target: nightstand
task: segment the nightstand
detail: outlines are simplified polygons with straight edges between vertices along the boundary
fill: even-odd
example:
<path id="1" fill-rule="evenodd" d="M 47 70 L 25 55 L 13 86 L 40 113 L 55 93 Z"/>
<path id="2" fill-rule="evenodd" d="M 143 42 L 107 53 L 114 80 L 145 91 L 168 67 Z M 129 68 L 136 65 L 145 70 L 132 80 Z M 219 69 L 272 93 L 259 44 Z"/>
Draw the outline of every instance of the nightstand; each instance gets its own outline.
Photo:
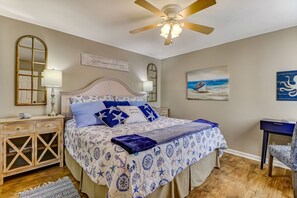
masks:
<path id="1" fill-rule="evenodd" d="M 54 117 L 44 116 L 36 116 L 29 119 L 10 118 L 0 119 L 0 185 L 3 185 L 3 178 L 20 173 L 39 168 L 54 164 L 59 163 L 61 168 L 63 165 L 63 138 L 64 120 L 64 116 L 59 115 Z"/>
<path id="2" fill-rule="evenodd" d="M 169 115 L 169 108 L 165 107 L 161 107 L 157 108 L 158 107 L 153 107 L 154 110 L 159 113 L 160 116 L 163 116 L 168 117 Z"/>

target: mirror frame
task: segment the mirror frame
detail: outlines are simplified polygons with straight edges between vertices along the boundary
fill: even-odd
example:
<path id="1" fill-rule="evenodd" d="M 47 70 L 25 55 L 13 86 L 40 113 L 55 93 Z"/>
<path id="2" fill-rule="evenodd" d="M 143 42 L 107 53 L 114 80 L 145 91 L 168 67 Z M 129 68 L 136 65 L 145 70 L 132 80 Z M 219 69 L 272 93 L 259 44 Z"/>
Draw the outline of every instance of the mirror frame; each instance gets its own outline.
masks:
<path id="1" fill-rule="evenodd" d="M 37 93 L 39 91 L 44 91 L 44 102 L 40 103 L 33 103 L 33 85 L 34 81 L 33 80 L 34 76 L 33 74 L 34 68 L 34 64 L 36 64 L 36 61 L 34 61 L 34 51 L 41 51 L 45 53 L 45 59 L 43 65 L 44 63 L 44 69 L 47 69 L 48 53 L 47 47 L 44 41 L 37 37 L 33 35 L 24 35 L 17 40 L 16 45 L 16 63 L 15 84 L 15 105 L 18 106 L 34 106 L 47 105 L 47 89 L 45 88 L 41 90 L 37 89 Z M 20 61 L 20 49 L 22 49 L 23 48 L 30 50 L 31 50 L 31 60 L 30 58 L 29 62 L 31 65 L 31 103 L 20 103 L 19 100 L 19 79 L 20 73 L 19 75 Z M 31 47 L 26 46 L 22 46 L 21 43 L 25 38 L 30 38 L 32 41 Z M 43 45 L 44 49 L 34 48 L 34 45 L 36 39 L 38 41 Z M 44 77 L 40 75 L 41 79 Z M 38 64 L 42 64 L 39 61 Z"/>
<path id="2" fill-rule="evenodd" d="M 153 81 L 153 91 L 148 92 L 148 96 L 147 101 L 150 102 L 157 102 L 158 98 L 158 71 L 157 66 L 153 63 L 149 63 L 147 67 L 147 77 L 148 81 Z"/>

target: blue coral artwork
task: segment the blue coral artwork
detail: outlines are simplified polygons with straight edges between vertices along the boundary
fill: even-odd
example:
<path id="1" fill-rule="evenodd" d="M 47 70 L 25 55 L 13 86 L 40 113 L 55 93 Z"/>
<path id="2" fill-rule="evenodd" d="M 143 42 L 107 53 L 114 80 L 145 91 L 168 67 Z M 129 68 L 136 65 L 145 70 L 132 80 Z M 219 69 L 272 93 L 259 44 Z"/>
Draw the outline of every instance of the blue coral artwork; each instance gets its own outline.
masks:
<path id="1" fill-rule="evenodd" d="M 287 71 L 277 72 L 277 100 L 280 101 L 297 101 L 297 70 L 293 70 L 295 71 Z"/>

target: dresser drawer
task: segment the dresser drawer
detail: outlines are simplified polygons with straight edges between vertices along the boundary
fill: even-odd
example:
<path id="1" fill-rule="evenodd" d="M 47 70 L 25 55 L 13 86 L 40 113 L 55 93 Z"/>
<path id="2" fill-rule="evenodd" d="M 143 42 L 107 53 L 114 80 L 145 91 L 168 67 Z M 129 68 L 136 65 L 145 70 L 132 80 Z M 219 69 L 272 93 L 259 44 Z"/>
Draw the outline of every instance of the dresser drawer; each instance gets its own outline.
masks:
<path id="1" fill-rule="evenodd" d="M 291 135 L 292 135 L 294 130 L 295 124 L 293 123 L 280 122 L 266 121 L 260 121 L 260 129 L 267 131 L 278 133 L 286 134 Z"/>
<path id="2" fill-rule="evenodd" d="M 52 132 L 56 131 L 60 129 L 61 123 L 59 120 L 53 120 L 51 121 L 40 121 L 36 122 L 36 132 Z"/>
<path id="3" fill-rule="evenodd" d="M 13 124 L 8 123 L 3 126 L 3 132 L 4 134 L 19 133 L 33 133 L 34 131 L 34 127 L 33 123 L 11 123 Z"/>

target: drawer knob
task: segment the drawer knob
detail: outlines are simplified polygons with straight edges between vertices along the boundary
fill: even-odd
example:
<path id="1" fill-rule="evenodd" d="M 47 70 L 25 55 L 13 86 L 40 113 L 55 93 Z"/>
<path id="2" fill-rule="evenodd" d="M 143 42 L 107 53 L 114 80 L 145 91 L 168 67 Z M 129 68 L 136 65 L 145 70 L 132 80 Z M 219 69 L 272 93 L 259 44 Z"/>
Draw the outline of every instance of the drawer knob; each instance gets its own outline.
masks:
<path id="1" fill-rule="evenodd" d="M 19 127 L 16 128 L 17 132 L 18 131 L 22 129 Z"/>
<path id="2" fill-rule="evenodd" d="M 51 127 L 52 125 L 51 124 L 47 124 L 46 127 Z"/>

